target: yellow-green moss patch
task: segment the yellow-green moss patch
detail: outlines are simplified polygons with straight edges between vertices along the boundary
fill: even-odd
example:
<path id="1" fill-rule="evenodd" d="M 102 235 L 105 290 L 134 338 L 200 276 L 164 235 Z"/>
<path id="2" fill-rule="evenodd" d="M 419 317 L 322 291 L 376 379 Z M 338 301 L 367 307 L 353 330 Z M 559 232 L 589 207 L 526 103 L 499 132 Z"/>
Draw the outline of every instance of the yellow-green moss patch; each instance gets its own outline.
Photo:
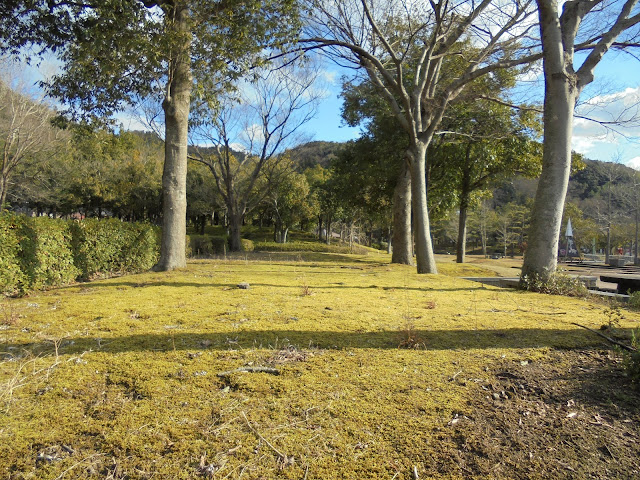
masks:
<path id="1" fill-rule="evenodd" d="M 582 300 L 491 288 L 455 277 L 470 275 L 452 264 L 442 268 L 448 275 L 416 275 L 413 268 L 386 264 L 386 256 L 354 256 L 316 253 L 302 259 L 283 254 L 190 263 L 186 269 L 168 273 L 145 273 L 73 286 L 18 299 L 3 300 L 3 308 L 16 313 L 0 329 L 0 477 L 13 478 L 209 478 L 410 479 L 414 465 L 420 471 L 434 471 L 429 462 L 438 456 L 440 437 L 458 419 L 474 414 L 470 400 L 488 380 L 488 371 L 499 361 L 543 362 L 552 350 L 602 345 L 599 338 L 570 324 L 575 321 L 597 328 L 606 321 L 604 307 Z M 218 374 L 241 367 L 275 367 L 280 374 L 235 372 L 219 378 Z M 620 333 L 638 325 L 639 313 L 625 312 Z M 438 478 L 467 478 L 463 470 L 442 471 Z M 242 281 L 250 284 L 248 289 L 237 288 Z"/>

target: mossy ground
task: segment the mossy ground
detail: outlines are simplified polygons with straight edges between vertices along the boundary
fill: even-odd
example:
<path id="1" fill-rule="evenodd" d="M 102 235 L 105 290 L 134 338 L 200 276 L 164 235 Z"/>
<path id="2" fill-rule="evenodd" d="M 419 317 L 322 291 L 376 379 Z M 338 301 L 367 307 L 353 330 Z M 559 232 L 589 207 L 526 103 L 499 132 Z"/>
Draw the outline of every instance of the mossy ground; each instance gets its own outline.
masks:
<path id="1" fill-rule="evenodd" d="M 181 271 L 133 275 L 88 283 L 2 301 L 0 340 L 0 477 L 5 478 L 82 478 L 411 479 L 414 467 L 421 478 L 517 478 L 517 464 L 501 476 L 479 468 L 470 471 L 469 462 L 444 461 L 465 422 L 457 420 L 472 418 L 497 365 L 552 365 L 562 370 L 565 351 L 602 347 L 601 339 L 570 324 L 575 321 L 596 328 L 606 322 L 606 306 L 584 300 L 497 289 L 455 277 L 492 275 L 478 266 L 442 263 L 440 275 L 416 275 L 413 268 L 388 264 L 387 255 L 289 254 L 262 254 L 215 260 L 197 260 Z M 281 373 L 234 373 L 220 378 L 216 374 L 245 366 L 272 366 Z M 640 315 L 627 311 L 618 331 L 624 333 L 638 326 Z M 248 290 L 236 288 L 241 281 L 251 284 Z"/>

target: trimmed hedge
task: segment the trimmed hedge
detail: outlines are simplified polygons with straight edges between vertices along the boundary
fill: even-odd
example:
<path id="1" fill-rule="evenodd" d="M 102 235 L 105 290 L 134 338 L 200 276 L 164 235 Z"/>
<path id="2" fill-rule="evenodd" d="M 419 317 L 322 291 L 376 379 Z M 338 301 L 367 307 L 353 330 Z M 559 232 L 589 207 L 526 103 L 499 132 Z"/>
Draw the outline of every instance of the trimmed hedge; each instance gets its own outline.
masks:
<path id="1" fill-rule="evenodd" d="M 215 255 L 223 255 L 228 251 L 227 238 L 222 236 L 200 235 L 189 235 L 187 238 L 187 243 L 188 247 L 187 252 L 188 256 L 203 257 L 209 257 Z"/>
<path id="2" fill-rule="evenodd" d="M 0 292 L 10 294 L 14 294 L 20 292 L 21 286 L 25 284 L 26 278 L 21 268 L 19 255 L 20 247 L 20 242 L 18 232 L 18 228 L 19 216 L 7 213 L 0 215 Z"/>
<path id="3" fill-rule="evenodd" d="M 298 252 L 305 251 L 309 252 L 346 254 L 350 253 L 361 254 L 367 254 L 368 250 L 364 247 L 354 244 L 351 249 L 348 245 L 340 244 L 335 244 L 327 245 L 324 243 L 316 242 L 295 241 L 286 243 L 266 242 L 254 242 L 254 251 L 259 252 Z"/>
<path id="4" fill-rule="evenodd" d="M 116 219 L 87 219 L 80 222 L 73 222 L 70 227 L 72 234 L 72 247 L 75 265 L 80 269 L 81 279 L 85 280 L 100 275 L 110 275 L 115 273 L 136 272 L 150 269 L 157 260 L 159 244 L 154 229 L 150 225 L 141 223 L 124 223 Z"/>
<path id="5" fill-rule="evenodd" d="M 74 281 L 81 271 L 74 265 L 73 253 L 71 249 L 71 234 L 68 222 L 56 221 L 46 217 L 20 217 L 18 231 L 20 246 L 19 253 L 21 269 L 26 278 L 26 283 L 19 289 L 23 291 L 61 285 Z"/>
<path id="6" fill-rule="evenodd" d="M 32 290 L 61 285 L 98 276 L 141 271 L 151 268 L 157 259 L 159 250 L 157 228 L 147 224 L 124 223 L 114 219 L 89 219 L 78 222 L 42 217 L 33 218 L 4 212 L 0 217 L 0 293 L 8 295 L 20 294 Z"/>

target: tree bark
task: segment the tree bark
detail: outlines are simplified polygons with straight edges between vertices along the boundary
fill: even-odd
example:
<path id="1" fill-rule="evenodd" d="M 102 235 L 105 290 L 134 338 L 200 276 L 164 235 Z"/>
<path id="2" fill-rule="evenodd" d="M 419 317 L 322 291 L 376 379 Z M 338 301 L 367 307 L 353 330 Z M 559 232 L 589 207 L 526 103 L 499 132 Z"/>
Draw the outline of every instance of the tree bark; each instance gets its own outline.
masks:
<path id="1" fill-rule="evenodd" d="M 242 221 L 242 215 L 236 212 L 230 212 L 229 217 L 229 247 L 230 251 L 235 252 L 242 251 L 241 233 Z"/>
<path id="2" fill-rule="evenodd" d="M 411 174 L 412 200 L 414 220 L 417 274 L 437 274 L 437 270 L 430 233 L 430 225 L 427 201 L 426 164 L 427 142 L 417 141 L 411 152 Z"/>
<path id="3" fill-rule="evenodd" d="M 393 236 L 391 241 L 392 247 L 392 254 L 391 263 L 395 263 L 409 265 L 414 265 L 413 258 L 413 249 L 411 231 L 411 204 L 412 200 L 411 189 L 411 174 L 409 169 L 408 162 L 404 161 L 394 190 L 393 207 Z"/>
<path id="4" fill-rule="evenodd" d="M 540 30 L 542 34 L 544 57 L 543 61 L 545 81 L 543 166 L 533 206 L 527 249 L 522 270 L 522 277 L 534 275 L 546 280 L 555 272 L 557 265 L 558 244 L 571 164 L 571 142 L 573 123 L 573 113 L 578 95 L 577 80 L 572 66 L 567 64 L 564 54 L 560 24 L 557 10 L 545 2 L 539 1 Z"/>
<path id="5" fill-rule="evenodd" d="M 190 50 L 191 40 L 187 6 L 182 2 L 177 4 L 168 16 L 168 26 L 185 39 L 175 49 L 170 68 L 170 77 L 166 97 L 163 103 L 165 118 L 165 158 L 162 181 L 163 199 L 163 223 L 160 259 L 153 270 L 166 271 L 186 267 L 186 185 L 187 163 L 188 126 L 192 80 L 190 61 Z"/>
<path id="6" fill-rule="evenodd" d="M 325 223 L 326 225 L 325 242 L 328 246 L 330 244 L 331 236 L 332 221 L 330 216 L 327 216 L 327 218 Z"/>
<path id="7" fill-rule="evenodd" d="M 467 228 L 468 209 L 469 205 L 471 185 L 470 184 L 470 172 L 468 168 L 465 168 L 463 173 L 459 209 L 459 218 L 458 233 L 456 253 L 456 263 L 464 263 L 466 254 Z M 468 166 L 471 150 L 471 143 L 469 143 L 466 154 L 467 164 Z"/>
<path id="8" fill-rule="evenodd" d="M 6 202 L 7 192 L 7 178 L 3 175 L 0 179 L 0 209 L 1 211 Z"/>
<path id="9" fill-rule="evenodd" d="M 639 210 L 637 205 L 636 203 L 635 218 L 635 235 L 634 256 L 634 264 L 638 264 L 638 251 L 639 229 Z"/>
<path id="10" fill-rule="evenodd" d="M 466 254 L 467 229 L 468 207 L 469 202 L 468 193 L 463 192 L 459 208 L 459 218 L 456 260 L 457 263 L 464 263 Z"/>

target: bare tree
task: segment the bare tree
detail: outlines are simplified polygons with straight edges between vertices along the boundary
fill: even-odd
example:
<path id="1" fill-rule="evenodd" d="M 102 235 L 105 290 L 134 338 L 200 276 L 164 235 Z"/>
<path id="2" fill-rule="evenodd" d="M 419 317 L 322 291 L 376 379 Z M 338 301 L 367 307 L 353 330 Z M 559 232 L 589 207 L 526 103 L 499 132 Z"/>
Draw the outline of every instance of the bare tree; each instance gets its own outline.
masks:
<path id="1" fill-rule="evenodd" d="M 473 210 L 470 218 L 472 227 L 480 237 L 483 256 L 486 258 L 488 257 L 487 246 L 489 230 L 490 225 L 496 222 L 495 219 L 495 212 L 492 208 L 488 199 L 481 199 L 477 207 Z"/>
<path id="2" fill-rule="evenodd" d="M 529 0 L 508 0 L 497 2 L 490 0 L 455 2 L 446 1 L 410 2 L 402 0 L 313 0 L 306 36 L 301 42 L 308 48 L 319 49 L 339 63 L 364 70 L 391 107 L 398 122 L 408 136 L 410 146 L 407 152 L 411 177 L 417 268 L 418 273 L 437 273 L 431 240 L 427 200 L 427 150 L 450 103 L 459 99 L 473 81 L 496 70 L 525 64 L 540 57 L 539 43 L 535 37 L 535 5 Z"/>
<path id="3" fill-rule="evenodd" d="M 518 239 L 518 233 L 513 231 L 513 225 L 514 221 L 512 208 L 512 204 L 506 204 L 503 208 L 496 212 L 495 221 L 495 232 L 497 235 L 499 241 L 503 246 L 503 256 L 506 257 L 508 253 L 508 247 L 511 246 L 513 247 L 513 243 Z"/>
<path id="4" fill-rule="evenodd" d="M 542 39 L 545 86 L 543 168 L 535 198 L 529 235 L 529 247 L 526 251 L 523 268 L 523 276 L 532 275 L 547 278 L 555 272 L 557 265 L 557 253 L 563 208 L 567 190 L 571 164 L 571 143 L 574 111 L 578 98 L 585 87 L 593 81 L 595 68 L 606 53 L 613 48 L 629 48 L 638 47 L 638 26 L 640 19 L 637 0 L 572 0 L 565 2 L 560 14 L 558 0 L 536 0 L 538 5 L 540 31 Z M 581 64 L 577 64 L 573 53 L 577 50 L 587 51 L 586 56 Z"/>
<path id="5" fill-rule="evenodd" d="M 199 112 L 199 122 L 194 130 L 191 141 L 195 145 L 213 145 L 208 154 L 203 147 L 197 148 L 198 155 L 192 158 L 208 166 L 215 179 L 216 185 L 227 209 L 230 234 L 230 250 L 235 251 L 241 250 L 241 228 L 245 215 L 256 207 L 265 197 L 268 192 L 267 188 L 257 189 L 257 182 L 262 169 L 269 164 L 277 163 L 281 158 L 280 153 L 298 141 L 300 128 L 312 118 L 322 91 L 315 88 L 319 70 L 312 65 L 289 64 L 273 69 L 253 72 L 253 83 L 240 85 L 238 95 L 224 98 L 217 106 L 204 105 Z"/>
<path id="6" fill-rule="evenodd" d="M 42 96 L 32 98 L 21 81 L 8 83 L 10 75 L 4 75 L 5 79 L 0 79 L 0 146 L 2 150 L 0 158 L 0 207 L 6 203 L 11 184 L 11 178 L 17 167 L 26 162 L 34 159 L 50 148 L 60 132 L 51 125 L 50 121 L 54 114 Z"/>
<path id="7" fill-rule="evenodd" d="M 625 215 L 627 218 L 631 217 L 635 227 L 635 231 L 632 242 L 632 254 L 634 257 L 634 263 L 638 265 L 638 246 L 640 222 L 640 172 L 635 171 L 629 183 L 622 188 L 620 199 L 624 210 Z"/>

